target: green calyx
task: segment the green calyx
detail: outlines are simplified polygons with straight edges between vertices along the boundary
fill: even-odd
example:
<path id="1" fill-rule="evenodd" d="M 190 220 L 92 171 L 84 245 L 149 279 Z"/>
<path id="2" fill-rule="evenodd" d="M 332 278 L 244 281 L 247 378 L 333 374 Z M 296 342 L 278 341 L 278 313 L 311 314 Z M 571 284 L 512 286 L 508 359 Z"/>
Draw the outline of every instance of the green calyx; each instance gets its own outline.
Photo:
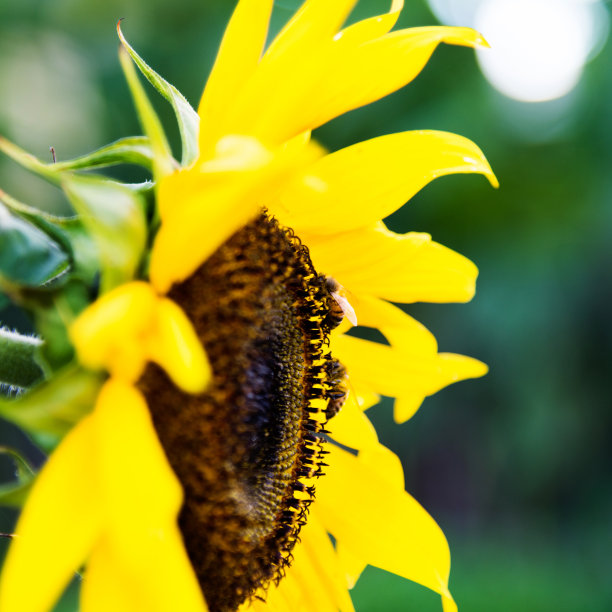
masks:
<path id="1" fill-rule="evenodd" d="M 118 24 L 117 29 L 121 42 L 120 59 L 145 136 L 123 138 L 90 153 L 70 160 L 45 163 L 0 135 L 0 151 L 27 170 L 41 177 L 62 191 L 74 214 L 67 216 L 53 215 L 36 205 L 24 202 L 0 189 L 0 417 L 15 423 L 46 451 L 55 447 L 70 428 L 92 409 L 104 375 L 83 369 L 76 361 L 68 330 L 75 318 L 100 295 L 126 282 L 147 277 L 149 250 L 159 223 L 155 200 L 156 183 L 159 179 L 181 167 L 192 164 L 198 156 L 199 117 L 179 91 L 154 71 L 127 42 Z M 135 67 L 172 106 L 176 114 L 182 141 L 181 162 L 174 159 L 161 123 L 150 103 Z M 30 477 L 26 464 L 8 451 L 17 467 L 17 481 L 0 486 L 0 503 L 18 504 L 27 489 Z M 120 182 L 97 173 L 109 166 L 138 165 L 151 174 L 151 180 L 141 183 Z M 23 335 L 3 326 L 11 303 L 29 315 L 35 334 Z"/>

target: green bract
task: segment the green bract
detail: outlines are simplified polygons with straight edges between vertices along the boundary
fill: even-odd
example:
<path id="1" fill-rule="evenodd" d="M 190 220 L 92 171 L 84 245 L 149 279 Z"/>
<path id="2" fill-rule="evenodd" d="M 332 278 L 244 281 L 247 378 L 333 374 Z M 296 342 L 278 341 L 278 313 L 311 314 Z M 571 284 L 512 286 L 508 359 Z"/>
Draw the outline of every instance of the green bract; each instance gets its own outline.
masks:
<path id="1" fill-rule="evenodd" d="M 171 172 L 180 165 L 173 157 L 161 124 L 142 87 L 130 57 L 147 79 L 174 107 L 182 139 L 182 164 L 187 165 L 196 160 L 199 117 L 179 91 L 149 67 L 127 42 L 118 27 L 122 44 L 121 61 L 146 136 L 126 137 L 72 160 L 45 163 L 0 136 L 0 150 L 18 164 L 61 189 L 75 212 L 68 216 L 53 215 L 33 204 L 27 204 L 0 189 L 0 306 L 12 301 L 29 313 L 41 338 L 21 335 L 8 329 L 0 330 L 0 416 L 13 422 L 29 433 L 37 444 L 47 451 L 52 450 L 66 433 L 91 408 L 104 377 L 85 370 L 74 362 L 74 350 L 66 332 L 73 319 L 99 295 L 146 273 L 148 241 L 158 222 L 151 206 L 153 183 L 122 183 L 92 172 L 114 165 L 127 164 L 142 166 L 155 177 Z M 7 450 L 16 459 L 17 481 L 0 488 L 0 503 L 19 504 L 27 489 L 31 473 L 12 450 Z"/>

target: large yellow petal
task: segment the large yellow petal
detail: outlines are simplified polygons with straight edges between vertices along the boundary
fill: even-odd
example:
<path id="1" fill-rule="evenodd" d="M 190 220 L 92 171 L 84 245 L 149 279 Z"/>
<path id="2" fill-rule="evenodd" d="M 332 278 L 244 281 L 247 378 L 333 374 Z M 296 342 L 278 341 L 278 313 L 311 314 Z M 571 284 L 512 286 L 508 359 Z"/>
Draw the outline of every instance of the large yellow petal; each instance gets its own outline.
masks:
<path id="1" fill-rule="evenodd" d="M 45 612 L 50 610 L 71 577 L 84 562 L 100 533 L 103 511 L 92 451 L 95 441 L 93 417 L 87 416 L 67 435 L 41 471 L 29 496 L 16 528 L 16 535 L 9 549 L 2 573 L 0 587 L 0 609 L 4 612 Z"/>
<path id="2" fill-rule="evenodd" d="M 201 118 L 200 139 L 200 151 L 202 156 L 207 156 L 219 135 L 218 129 L 221 123 L 221 118 L 230 104 L 239 94 L 244 84 L 256 68 L 264 47 L 273 0 L 240 0 L 228 25 L 213 68 L 200 102 L 198 112 Z"/>
<path id="3" fill-rule="evenodd" d="M 308 244 L 315 267 L 323 273 L 331 275 L 351 293 L 372 295 L 392 301 L 406 303 L 422 301 L 427 302 L 467 302 L 473 297 L 478 270 L 471 261 L 459 254 L 433 241 L 428 234 L 412 232 L 402 235 L 390 231 L 381 223 L 376 226 L 352 231 L 328 237 L 302 232 L 300 237 Z"/>
<path id="4" fill-rule="evenodd" d="M 479 34 L 468 28 L 433 27 L 402 30 L 388 34 L 362 44 L 355 44 L 348 36 L 345 41 L 341 36 L 329 41 L 324 41 L 298 56 L 265 65 L 265 58 L 229 114 L 226 128 L 235 133 L 249 134 L 270 145 L 279 144 L 301 132 L 318 127 L 335 117 L 388 95 L 406 84 L 416 77 L 440 42 L 470 46 L 481 46 L 486 44 Z"/>
<path id="5" fill-rule="evenodd" d="M 496 185 L 496 180 L 481 150 L 470 140 L 451 133 L 432 131 L 413 131 L 393 134 L 365 141 L 323 157 L 306 170 L 303 176 L 296 177 L 279 195 L 279 211 L 286 214 L 285 223 L 297 231 L 305 231 L 323 234 L 333 234 L 371 225 L 383 219 L 401 207 L 431 180 L 447 174 L 475 172 L 483 173 Z"/>
<path id="6" fill-rule="evenodd" d="M 154 243 L 149 270 L 151 281 L 158 291 L 166 293 L 173 283 L 187 278 L 224 242 L 234 233 L 256 215 L 261 206 L 255 197 L 248 197 L 248 189 L 241 176 L 229 177 L 222 183 L 210 184 L 208 177 L 194 170 L 174 174 L 161 183 L 160 194 L 169 202 L 176 201 L 176 208 L 168 218 L 163 221 Z"/>
<path id="7" fill-rule="evenodd" d="M 152 423 L 144 398 L 136 389 L 112 378 L 102 389 L 94 412 L 96 445 L 100 491 L 105 503 L 105 536 L 94 551 L 94 571 L 87 589 L 88 612 L 105 612 L 109 610 L 97 603 L 96 595 L 106 588 L 107 581 L 115 580 L 111 588 L 123 602 L 137 602 L 136 608 L 159 612 L 176 609 L 186 612 L 205 612 L 207 608 L 196 578 L 186 553 L 176 521 L 182 502 L 182 489 L 167 460 Z"/>
<path id="8" fill-rule="evenodd" d="M 297 169 L 310 164 L 321 155 L 321 149 L 306 137 L 297 138 L 290 146 L 282 146 L 270 151 L 254 138 L 247 136 L 227 135 L 217 143 L 214 158 L 201 160 L 192 168 L 173 174 L 162 181 L 159 191 L 159 204 L 162 223 L 153 246 L 149 272 L 152 283 L 161 294 L 167 292 L 172 284 L 188 277 L 225 241 L 259 212 Z"/>
<path id="9" fill-rule="evenodd" d="M 317 490 L 317 502 L 322 520 L 327 530 L 354 555 L 370 564 L 394 573 L 423 585 L 441 594 L 447 612 L 456 609 L 448 589 L 448 579 L 450 568 L 450 555 L 445 537 L 436 523 L 415 500 L 372 465 L 337 447 L 332 447 L 326 477 L 320 480 Z"/>
<path id="10" fill-rule="evenodd" d="M 310 512 L 307 523 L 300 532 L 300 540 L 293 550 L 293 561 L 278 585 L 271 585 L 267 592 L 266 603 L 254 602 L 241 608 L 241 612 L 248 610 L 275 612 L 354 612 L 344 572 L 330 539 L 319 519 L 315 503 Z"/>

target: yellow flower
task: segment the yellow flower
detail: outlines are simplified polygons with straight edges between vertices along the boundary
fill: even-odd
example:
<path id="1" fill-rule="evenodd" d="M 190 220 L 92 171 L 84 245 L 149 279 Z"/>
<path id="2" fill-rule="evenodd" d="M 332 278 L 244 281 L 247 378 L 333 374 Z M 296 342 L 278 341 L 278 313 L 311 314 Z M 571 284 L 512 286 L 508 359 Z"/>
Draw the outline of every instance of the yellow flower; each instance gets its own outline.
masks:
<path id="1" fill-rule="evenodd" d="M 431 130 L 386 135 L 328 154 L 310 140 L 310 131 L 340 114 L 383 97 L 415 78 L 440 42 L 470 46 L 486 45 L 478 33 L 466 28 L 434 27 L 392 31 L 403 3 L 395 0 L 389 12 L 340 29 L 357 0 L 308 0 L 264 52 L 272 0 L 241 0 L 230 22 L 200 104 L 199 158 L 177 171 L 157 154 L 157 210 L 160 222 L 151 253 L 149 277 L 124 284 L 102 295 L 70 328 L 81 366 L 110 373 L 91 412 L 67 435 L 41 472 L 19 521 L 0 584 L 0 608 L 4 612 L 43 612 L 51 607 L 76 569 L 86 565 L 81 598 L 83 612 L 282 610 L 352 611 L 349 591 L 367 563 L 398 574 L 440 593 L 445 612 L 457 609 L 448 590 L 450 556 L 444 534 L 422 507 L 406 492 L 400 462 L 379 440 L 364 411 L 383 395 L 395 397 L 395 420 L 401 423 L 411 417 L 426 397 L 452 382 L 485 374 L 486 366 L 471 358 L 438 352 L 434 336 L 391 302 L 463 302 L 473 297 L 477 270 L 471 262 L 420 233 L 394 234 L 381 222 L 432 179 L 449 173 L 478 172 L 497 182 L 480 149 L 460 136 Z M 366 341 L 345 333 L 355 315 L 360 325 L 380 329 L 389 344 Z"/>

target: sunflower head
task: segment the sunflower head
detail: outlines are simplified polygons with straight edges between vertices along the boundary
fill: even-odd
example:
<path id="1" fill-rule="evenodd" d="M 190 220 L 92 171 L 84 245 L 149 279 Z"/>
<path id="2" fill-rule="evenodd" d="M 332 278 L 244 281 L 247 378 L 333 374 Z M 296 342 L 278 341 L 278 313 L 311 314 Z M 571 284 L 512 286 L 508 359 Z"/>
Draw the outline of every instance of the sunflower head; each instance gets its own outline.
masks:
<path id="1" fill-rule="evenodd" d="M 364 411 L 383 395 L 395 398 L 395 420 L 406 421 L 428 396 L 450 383 L 484 374 L 487 367 L 475 359 L 438 351 L 434 336 L 393 303 L 467 301 L 473 296 L 477 269 L 469 260 L 433 241 L 427 233 L 392 233 L 382 221 L 431 180 L 452 172 L 478 172 L 497 182 L 480 149 L 463 137 L 436 131 L 406 132 L 375 138 L 329 154 L 311 139 L 311 131 L 338 115 L 371 102 L 405 85 L 419 73 L 438 44 L 485 45 L 480 35 L 466 28 L 420 28 L 392 31 L 403 3 L 395 0 L 389 12 L 342 28 L 355 0 L 308 0 L 266 48 L 272 0 L 239 0 L 196 113 L 177 89 L 152 70 L 128 43 L 120 29 L 120 59 L 146 136 L 125 138 L 78 159 L 46 165 L 2 138 L 0 150 L 61 188 L 75 209 L 73 217 L 53 217 L 0 191 L 0 288 L 32 314 L 40 340 L 0 333 L 0 349 L 27 368 L 5 381 L 24 388 L 17 398 L 0 400 L 0 414 L 24 428 L 52 456 L 34 483 L 27 469 L 5 499 L 20 504 L 28 496 L 0 582 L 0 608 L 5 612 L 46 612 L 79 566 L 86 566 L 81 595 L 83 612 L 181 609 L 187 612 L 254 610 L 353 610 L 348 591 L 368 563 L 424 584 L 441 595 L 446 612 L 456 609 L 448 588 L 450 561 L 446 539 L 431 517 L 405 491 L 400 461 L 380 443 Z M 161 124 L 142 85 L 137 70 L 173 105 L 182 138 L 182 160 L 174 160 Z M 150 171 L 151 181 L 133 185 L 83 171 L 122 163 L 140 164 Z M 367 341 L 347 332 L 356 324 L 380 330 L 384 342 Z M 37 590 L 26 587 L 33 574 L 38 578 Z"/>

